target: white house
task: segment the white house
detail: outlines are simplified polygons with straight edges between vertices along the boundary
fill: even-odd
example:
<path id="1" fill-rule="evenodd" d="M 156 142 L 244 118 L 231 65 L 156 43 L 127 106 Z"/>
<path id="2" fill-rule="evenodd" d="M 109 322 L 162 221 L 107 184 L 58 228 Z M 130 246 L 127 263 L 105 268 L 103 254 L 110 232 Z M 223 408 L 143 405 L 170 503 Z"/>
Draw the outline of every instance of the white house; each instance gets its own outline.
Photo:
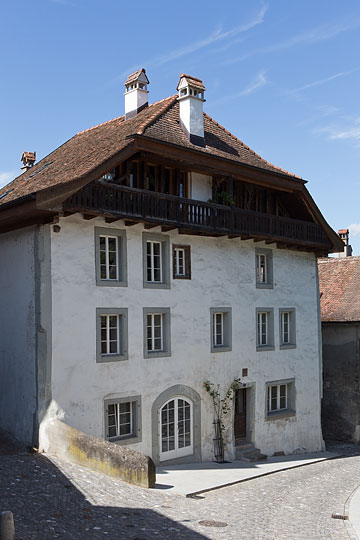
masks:
<path id="1" fill-rule="evenodd" d="M 341 249 L 342 243 L 325 221 L 300 178 L 268 163 L 203 112 L 205 87 L 199 79 L 181 74 L 177 94 L 148 106 L 147 76 L 143 69 L 126 79 L 125 115 L 78 134 L 35 165 L 33 153 L 23 153 L 24 172 L 0 192 L 0 426 L 28 444 L 44 447 L 42 426 L 55 417 L 84 432 L 145 452 L 157 463 L 178 460 L 197 461 L 214 459 L 214 413 L 212 401 L 203 384 L 206 380 L 218 385 L 222 397 L 234 379 L 242 379 L 225 421 L 226 457 L 231 460 L 246 442 L 265 454 L 319 451 L 323 445 L 320 422 L 321 372 L 321 345 L 316 257 Z"/>

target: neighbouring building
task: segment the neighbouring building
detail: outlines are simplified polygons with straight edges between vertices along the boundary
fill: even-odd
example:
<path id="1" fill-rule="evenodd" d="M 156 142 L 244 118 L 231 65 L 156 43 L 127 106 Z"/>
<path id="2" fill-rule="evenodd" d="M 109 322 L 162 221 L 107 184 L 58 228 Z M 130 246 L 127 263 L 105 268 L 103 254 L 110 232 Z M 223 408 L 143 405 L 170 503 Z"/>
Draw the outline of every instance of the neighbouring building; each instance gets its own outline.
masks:
<path id="1" fill-rule="evenodd" d="M 212 402 L 204 387 L 205 380 L 216 384 L 223 396 L 234 378 L 241 378 L 242 385 L 226 418 L 226 457 L 231 460 L 244 442 L 267 454 L 315 451 L 323 448 L 320 418 L 321 378 L 321 344 L 317 258 L 342 249 L 342 242 L 325 221 L 306 188 L 304 180 L 265 161 L 203 111 L 205 87 L 200 79 L 181 74 L 176 94 L 149 106 L 146 70 L 138 70 L 125 83 L 125 114 L 74 136 L 36 164 L 34 152 L 23 153 L 24 173 L 0 191 L 0 348 L 0 425 L 19 439 L 44 449 L 43 427 L 49 419 L 57 418 L 82 431 L 152 455 L 154 463 L 213 459 L 214 417 Z"/>
<path id="2" fill-rule="evenodd" d="M 356 442 L 360 442 L 360 257 L 346 256 L 352 252 L 348 242 L 349 231 L 345 229 L 338 232 L 345 245 L 344 250 L 345 254 L 340 258 L 334 258 L 318 259 L 321 300 L 322 337 L 323 343 L 323 386 L 322 415 L 323 435 L 326 440 L 338 440 Z"/>

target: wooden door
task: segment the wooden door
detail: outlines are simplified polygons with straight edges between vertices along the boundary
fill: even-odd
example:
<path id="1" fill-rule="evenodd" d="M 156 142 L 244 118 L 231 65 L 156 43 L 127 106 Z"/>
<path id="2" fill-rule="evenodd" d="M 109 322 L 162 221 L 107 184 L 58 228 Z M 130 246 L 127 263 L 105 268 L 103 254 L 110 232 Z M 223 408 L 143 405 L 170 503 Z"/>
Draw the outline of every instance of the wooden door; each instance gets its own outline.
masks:
<path id="1" fill-rule="evenodd" d="M 243 388 L 236 391 L 235 400 L 234 428 L 235 440 L 245 438 L 247 434 L 246 431 L 246 388 Z"/>

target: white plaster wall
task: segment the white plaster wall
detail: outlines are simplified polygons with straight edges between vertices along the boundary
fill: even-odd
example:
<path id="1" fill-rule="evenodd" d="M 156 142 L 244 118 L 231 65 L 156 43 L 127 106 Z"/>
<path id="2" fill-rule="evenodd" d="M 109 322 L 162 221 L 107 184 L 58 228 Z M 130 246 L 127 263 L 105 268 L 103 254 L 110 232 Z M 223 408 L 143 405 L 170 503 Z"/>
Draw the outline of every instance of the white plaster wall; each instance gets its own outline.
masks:
<path id="1" fill-rule="evenodd" d="M 60 219 L 61 233 L 52 233 L 53 323 L 53 395 L 52 414 L 63 416 L 67 423 L 92 435 L 104 437 L 104 398 L 142 395 L 142 441 L 131 446 L 152 455 L 151 406 L 158 395 L 175 384 L 188 385 L 198 392 L 202 399 L 201 414 L 202 458 L 209 461 L 213 455 L 213 411 L 210 399 L 203 389 L 203 381 L 209 380 L 220 384 L 225 391 L 234 377 L 241 377 L 241 368 L 248 368 L 248 377 L 243 381 L 256 384 L 255 406 L 256 410 L 253 443 L 265 453 L 321 450 L 322 441 L 320 423 L 318 325 L 317 321 L 316 264 L 313 254 L 273 249 L 274 289 L 267 290 L 255 288 L 255 248 L 262 244 L 234 239 L 177 235 L 176 231 L 169 233 L 171 242 L 191 245 L 192 280 L 171 280 L 171 289 L 143 289 L 142 234 L 144 227 L 140 224 L 125 228 L 122 222 L 106 225 L 101 217 L 86 222 L 79 215 Z M 100 287 L 95 285 L 94 226 L 127 229 L 128 287 Z M 128 308 L 129 338 L 129 360 L 96 364 L 96 311 L 98 307 Z M 143 359 L 143 307 L 170 307 L 171 313 L 171 357 Z M 296 390 L 296 417 L 267 421 L 265 417 L 265 382 L 295 378 Z M 232 306 L 232 352 L 210 354 L 210 307 Z M 255 307 L 274 307 L 275 351 L 256 353 L 255 321 Z M 291 350 L 279 350 L 278 311 L 280 307 L 296 307 L 297 347 Z M 228 455 L 232 456 L 232 425 L 227 431 Z M 147 232 L 160 233 L 159 228 Z"/>
<path id="2" fill-rule="evenodd" d="M 199 173 L 191 172 L 191 198 L 197 200 L 206 202 L 212 198 L 212 177 L 205 175 Z"/>
<path id="3" fill-rule="evenodd" d="M 125 100 L 125 113 L 129 113 L 138 109 L 144 105 L 148 100 L 148 91 L 140 89 L 134 89 L 124 94 Z"/>
<path id="4" fill-rule="evenodd" d="M 34 256 L 34 234 L 35 229 L 32 227 L 0 235 L 0 428 L 10 433 L 19 440 L 27 444 L 32 444 L 33 417 L 36 405 L 35 341 L 35 279 Z"/>

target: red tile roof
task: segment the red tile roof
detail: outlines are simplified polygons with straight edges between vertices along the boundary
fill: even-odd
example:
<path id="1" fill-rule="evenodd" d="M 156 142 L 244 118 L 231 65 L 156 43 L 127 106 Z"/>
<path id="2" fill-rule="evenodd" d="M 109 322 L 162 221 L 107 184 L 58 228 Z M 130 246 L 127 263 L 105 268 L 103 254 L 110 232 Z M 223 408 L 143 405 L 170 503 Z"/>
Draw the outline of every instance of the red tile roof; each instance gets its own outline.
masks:
<path id="1" fill-rule="evenodd" d="M 125 84 L 125 86 L 130 84 L 133 82 L 137 81 L 137 80 L 141 73 L 144 73 L 147 80 L 149 83 L 147 76 L 146 77 L 146 72 L 144 68 L 142 68 L 133 73 L 128 76 L 124 84 Z"/>
<path id="2" fill-rule="evenodd" d="M 21 175 L 0 190 L 0 206 L 21 197 L 76 180 L 87 176 L 90 172 L 106 163 L 133 142 L 133 135 L 145 135 L 156 140 L 163 141 L 211 155 L 222 157 L 243 164 L 248 165 L 279 174 L 284 174 L 293 178 L 300 179 L 266 161 L 209 116 L 204 113 L 205 148 L 192 144 L 184 134 L 180 126 L 179 117 L 179 107 L 176 94 L 153 104 L 144 109 L 134 117 L 125 121 L 123 115 L 77 134 Z"/>
<path id="3" fill-rule="evenodd" d="M 199 79 L 193 76 L 188 75 L 184 74 L 180 74 L 180 77 L 179 82 L 177 87 L 177 91 L 179 89 L 179 85 L 182 78 L 185 78 L 189 85 L 191 85 L 191 86 L 199 89 L 200 90 L 205 90 L 205 87 L 202 81 L 202 80 Z"/>
<path id="4" fill-rule="evenodd" d="M 321 316 L 323 322 L 335 322 L 360 321 L 360 256 L 353 257 L 318 259 L 320 292 Z"/>

